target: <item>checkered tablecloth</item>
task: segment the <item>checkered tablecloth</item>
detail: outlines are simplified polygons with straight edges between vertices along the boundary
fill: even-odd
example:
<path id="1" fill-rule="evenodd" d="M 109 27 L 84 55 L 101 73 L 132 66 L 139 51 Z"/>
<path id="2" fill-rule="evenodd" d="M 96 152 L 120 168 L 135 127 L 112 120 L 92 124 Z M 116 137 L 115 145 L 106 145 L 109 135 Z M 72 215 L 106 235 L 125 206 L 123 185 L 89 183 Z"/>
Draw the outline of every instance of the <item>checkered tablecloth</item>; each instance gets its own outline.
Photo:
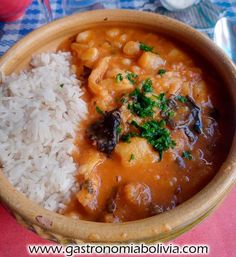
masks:
<path id="1" fill-rule="evenodd" d="M 223 16 L 230 17 L 236 17 L 236 0 L 203 0 L 197 5 L 180 12 L 170 12 L 163 8 L 159 0 L 104 0 L 91 7 L 94 8 L 115 8 L 132 9 L 148 11 L 159 13 L 178 19 L 196 28 L 201 31 L 207 33 L 211 38 L 214 26 L 218 19 Z M 33 1 L 22 18 L 14 22 L 4 23 L 0 21 L 0 56 L 4 54 L 11 46 L 21 38 L 33 30 L 45 24 L 46 22 L 44 15 L 37 1 L 38 0 L 33 0 Z M 53 18 L 57 19 L 65 15 L 64 11 L 63 0 L 50 0 L 51 6 L 53 13 Z M 88 10 L 88 8 L 80 8 L 78 11 Z M 85 4 L 86 0 L 84 0 Z"/>

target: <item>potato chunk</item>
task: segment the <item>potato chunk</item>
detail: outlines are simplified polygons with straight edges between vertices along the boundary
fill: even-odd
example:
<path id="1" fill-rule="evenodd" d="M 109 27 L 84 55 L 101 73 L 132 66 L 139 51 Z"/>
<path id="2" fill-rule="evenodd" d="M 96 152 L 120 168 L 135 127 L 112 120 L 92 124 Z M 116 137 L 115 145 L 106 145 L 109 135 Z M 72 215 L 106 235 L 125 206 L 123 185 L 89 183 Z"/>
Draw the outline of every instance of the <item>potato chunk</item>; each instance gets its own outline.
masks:
<path id="1" fill-rule="evenodd" d="M 118 28 L 112 28 L 108 30 L 106 30 L 106 35 L 110 37 L 110 38 L 114 38 L 120 34 L 120 29 Z"/>
<path id="2" fill-rule="evenodd" d="M 126 43 L 123 49 L 123 51 L 126 55 L 133 56 L 138 55 L 136 54 L 140 53 L 140 46 L 139 42 L 131 41 L 130 41 Z"/>
<path id="3" fill-rule="evenodd" d="M 187 55 L 187 54 L 180 50 L 176 48 L 175 48 L 171 50 L 168 55 L 170 61 L 178 62 L 185 61 L 188 59 L 189 59 Z"/>
<path id="4" fill-rule="evenodd" d="M 158 55 L 151 52 L 144 52 L 141 56 L 138 61 L 139 66 L 145 69 L 150 69 L 154 70 L 161 66 L 165 64 L 164 60 L 159 56 Z"/>
<path id="5" fill-rule="evenodd" d="M 80 57 L 82 61 L 89 61 L 93 62 L 97 60 L 99 53 L 97 48 L 93 47 L 89 48 L 85 51 L 84 52 L 81 56 L 82 57 Z"/>
<path id="6" fill-rule="evenodd" d="M 138 207 L 143 207 L 148 205 L 151 201 L 151 195 L 150 188 L 146 185 L 142 183 L 133 182 L 126 185 L 123 189 L 124 196 L 128 203 L 131 205 Z"/>
<path id="7" fill-rule="evenodd" d="M 99 61 L 97 66 L 91 73 L 88 79 L 88 86 L 91 91 L 95 94 L 99 94 L 102 90 L 103 89 L 99 84 L 99 83 L 102 79 L 106 72 L 109 66 L 109 63 L 111 58 L 110 56 L 102 58 L 100 61 Z"/>
<path id="8" fill-rule="evenodd" d="M 152 162 L 156 160 L 158 160 L 158 156 L 144 138 L 132 138 L 130 143 L 120 143 L 116 146 L 115 151 L 121 158 L 122 165 L 126 167 L 128 167 L 143 164 Z"/>
<path id="9" fill-rule="evenodd" d="M 72 51 L 76 53 L 78 58 L 79 57 L 84 53 L 84 52 L 88 50 L 88 45 L 79 43 L 72 43 L 71 46 Z"/>
<path id="10" fill-rule="evenodd" d="M 93 36 L 93 32 L 89 30 L 81 32 L 77 35 L 76 40 L 76 42 L 81 43 L 85 43 L 89 41 L 92 37 Z"/>
<path id="11" fill-rule="evenodd" d="M 116 82 L 115 78 L 111 78 L 113 79 L 107 79 L 103 80 L 100 82 L 100 86 L 105 90 L 107 90 L 110 92 L 108 93 L 115 92 L 126 92 L 131 90 L 134 89 L 134 85 L 130 83 L 130 81 L 124 78 L 122 81 L 118 82 Z"/>
<path id="12" fill-rule="evenodd" d="M 100 177 L 95 174 L 93 174 L 83 183 L 82 188 L 76 195 L 76 197 L 79 202 L 84 208 L 87 212 L 91 214 L 96 210 L 98 206 L 98 202 L 97 197 L 98 199 L 99 190 L 101 182 Z"/>

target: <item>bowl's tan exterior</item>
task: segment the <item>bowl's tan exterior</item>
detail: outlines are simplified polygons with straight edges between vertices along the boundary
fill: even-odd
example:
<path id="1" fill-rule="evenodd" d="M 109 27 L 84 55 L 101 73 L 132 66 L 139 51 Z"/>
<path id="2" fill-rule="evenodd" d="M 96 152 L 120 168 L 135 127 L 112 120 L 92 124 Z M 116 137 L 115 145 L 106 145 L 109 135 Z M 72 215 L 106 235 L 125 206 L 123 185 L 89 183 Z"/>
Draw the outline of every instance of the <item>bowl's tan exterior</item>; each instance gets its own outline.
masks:
<path id="1" fill-rule="evenodd" d="M 0 197 L 2 201 L 12 212 L 16 217 L 18 221 L 37 232 L 40 236 L 63 243 L 74 242 L 128 242 L 132 241 L 141 242 L 165 241 L 173 238 L 188 230 L 203 219 L 222 201 L 233 185 L 236 179 L 236 137 L 234 136 L 231 149 L 225 162 L 212 181 L 201 191 L 193 197 L 173 210 L 147 219 L 119 224 L 111 224 L 82 221 L 78 221 L 44 209 L 21 194 L 10 184 L 0 171 Z M 232 62 L 208 39 L 203 35 L 183 24 L 171 19 L 161 16 L 155 14 L 135 11 L 117 10 L 102 10 L 78 14 L 56 21 L 33 32 L 20 41 L 5 54 L 0 60 L 0 70 L 7 74 L 20 70 L 25 67 L 33 54 L 47 50 L 55 50 L 60 42 L 66 38 L 77 33 L 82 30 L 99 25 L 113 24 L 134 25 L 165 34 L 177 39 L 183 42 L 204 57 L 220 76 L 224 82 L 222 86 L 222 90 L 228 90 L 231 96 L 234 108 L 234 115 L 231 122 L 235 129 L 236 97 L 236 71 Z"/>

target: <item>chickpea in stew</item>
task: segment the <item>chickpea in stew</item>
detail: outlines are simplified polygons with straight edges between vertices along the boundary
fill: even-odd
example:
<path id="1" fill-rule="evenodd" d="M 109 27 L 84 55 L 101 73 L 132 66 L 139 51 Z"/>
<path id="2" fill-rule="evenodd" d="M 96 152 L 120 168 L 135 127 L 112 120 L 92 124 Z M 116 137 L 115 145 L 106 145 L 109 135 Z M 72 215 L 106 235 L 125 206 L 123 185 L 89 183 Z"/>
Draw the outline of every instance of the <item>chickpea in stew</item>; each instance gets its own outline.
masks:
<path id="1" fill-rule="evenodd" d="M 215 72 L 211 71 L 201 58 L 173 40 L 158 34 L 135 27 L 97 27 L 81 32 L 75 37 L 70 38 L 60 46 L 60 50 L 70 50 L 74 59 L 72 67 L 81 81 L 84 92 L 84 96 L 89 108 L 87 119 L 83 121 L 78 131 L 73 157 L 78 166 L 78 178 L 79 190 L 71 200 L 64 214 L 79 219 L 112 223 L 130 221 L 149 217 L 170 210 L 188 199 L 203 188 L 214 176 L 226 156 L 230 142 L 231 131 L 227 122 L 230 108 L 223 93 L 219 90 L 220 80 Z"/>

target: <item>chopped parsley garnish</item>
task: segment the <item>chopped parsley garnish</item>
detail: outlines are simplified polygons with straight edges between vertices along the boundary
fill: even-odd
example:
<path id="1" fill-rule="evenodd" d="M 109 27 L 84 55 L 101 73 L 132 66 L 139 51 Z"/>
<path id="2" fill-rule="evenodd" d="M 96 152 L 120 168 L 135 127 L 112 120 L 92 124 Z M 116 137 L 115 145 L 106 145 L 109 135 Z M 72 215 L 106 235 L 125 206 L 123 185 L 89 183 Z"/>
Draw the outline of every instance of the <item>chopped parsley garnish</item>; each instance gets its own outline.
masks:
<path id="1" fill-rule="evenodd" d="M 122 135 L 121 140 L 124 142 L 129 143 L 132 141 L 130 140 L 132 137 L 136 137 L 140 135 L 139 134 L 132 132 Z"/>
<path id="2" fill-rule="evenodd" d="M 118 73 L 116 76 L 116 83 L 118 83 L 122 81 L 123 79 L 123 77 L 121 73 Z"/>
<path id="3" fill-rule="evenodd" d="M 118 127 L 116 131 L 117 131 L 118 135 L 119 133 L 120 135 L 122 130 L 121 127 Z"/>
<path id="4" fill-rule="evenodd" d="M 138 75 L 129 71 L 126 71 L 126 79 L 128 79 L 129 80 L 131 84 L 135 84 L 136 82 L 136 78 L 137 80 Z"/>
<path id="5" fill-rule="evenodd" d="M 130 123 L 139 129 L 139 133 L 134 133 L 132 132 L 122 136 L 122 141 L 130 143 L 130 139 L 133 137 L 140 137 L 144 138 L 149 142 L 147 143 L 151 144 L 154 149 L 154 150 L 158 152 L 160 157 L 160 160 L 162 160 L 162 156 L 164 151 L 169 150 L 167 149 L 172 148 L 176 145 L 175 141 L 172 140 L 170 135 L 170 131 L 166 128 L 166 124 L 164 120 L 159 121 L 159 122 L 155 120 L 151 120 L 151 121 L 146 122 L 140 126 L 134 120 Z"/>
<path id="6" fill-rule="evenodd" d="M 144 43 L 140 42 L 140 50 L 147 52 L 152 52 L 154 47 L 149 46 Z"/>
<path id="7" fill-rule="evenodd" d="M 186 103 L 188 101 L 186 97 L 184 96 L 178 95 L 174 98 L 177 100 L 182 103 Z"/>
<path id="8" fill-rule="evenodd" d="M 149 78 L 148 78 L 142 82 L 142 88 L 145 93 L 148 93 L 153 91 L 152 84 L 152 80 Z"/>
<path id="9" fill-rule="evenodd" d="M 137 128 L 139 128 L 139 127 L 138 123 L 134 120 L 132 120 L 130 124 Z"/>
<path id="10" fill-rule="evenodd" d="M 192 156 L 190 152 L 191 151 L 185 151 L 182 153 L 182 157 L 188 160 L 192 160 Z"/>
<path id="11" fill-rule="evenodd" d="M 162 120 L 159 122 L 155 120 L 152 120 L 147 122 L 140 126 L 141 132 L 141 137 L 145 138 L 148 142 L 148 143 L 152 145 L 155 150 L 159 153 L 160 159 L 161 160 L 162 160 L 162 156 L 164 151 L 169 150 L 167 149 L 172 148 L 176 145 L 175 141 L 172 140 L 170 135 L 170 131 L 166 128 L 165 127 L 166 124 L 164 120 Z"/>
<path id="12" fill-rule="evenodd" d="M 163 76 L 166 72 L 166 70 L 164 69 L 159 69 L 158 74 L 158 75 Z"/>
<path id="13" fill-rule="evenodd" d="M 175 113 L 173 110 L 171 110 L 167 112 L 168 119 L 169 117 L 170 119 L 174 117 Z"/>
<path id="14" fill-rule="evenodd" d="M 130 157 L 129 162 L 135 159 L 135 157 L 133 153 L 130 155 Z"/>
<path id="15" fill-rule="evenodd" d="M 99 114 L 103 115 L 104 113 L 97 105 L 96 107 L 96 112 Z"/>
<path id="16" fill-rule="evenodd" d="M 157 105 L 160 110 L 164 112 L 167 111 L 168 107 L 168 100 L 165 95 L 165 93 L 162 93 L 157 96 L 155 96 L 157 99 Z"/>
<path id="17" fill-rule="evenodd" d="M 64 86 L 64 84 L 60 84 L 60 87 L 63 88 Z"/>
<path id="18" fill-rule="evenodd" d="M 138 116 L 142 118 L 148 117 L 152 117 L 154 113 L 154 111 L 153 109 L 155 105 L 155 101 L 154 101 L 150 98 L 146 97 L 141 91 L 138 87 L 134 91 L 129 94 L 129 95 L 133 101 L 131 101 L 133 102 L 128 104 L 128 109 L 132 112 L 130 113 L 135 114 Z"/>

